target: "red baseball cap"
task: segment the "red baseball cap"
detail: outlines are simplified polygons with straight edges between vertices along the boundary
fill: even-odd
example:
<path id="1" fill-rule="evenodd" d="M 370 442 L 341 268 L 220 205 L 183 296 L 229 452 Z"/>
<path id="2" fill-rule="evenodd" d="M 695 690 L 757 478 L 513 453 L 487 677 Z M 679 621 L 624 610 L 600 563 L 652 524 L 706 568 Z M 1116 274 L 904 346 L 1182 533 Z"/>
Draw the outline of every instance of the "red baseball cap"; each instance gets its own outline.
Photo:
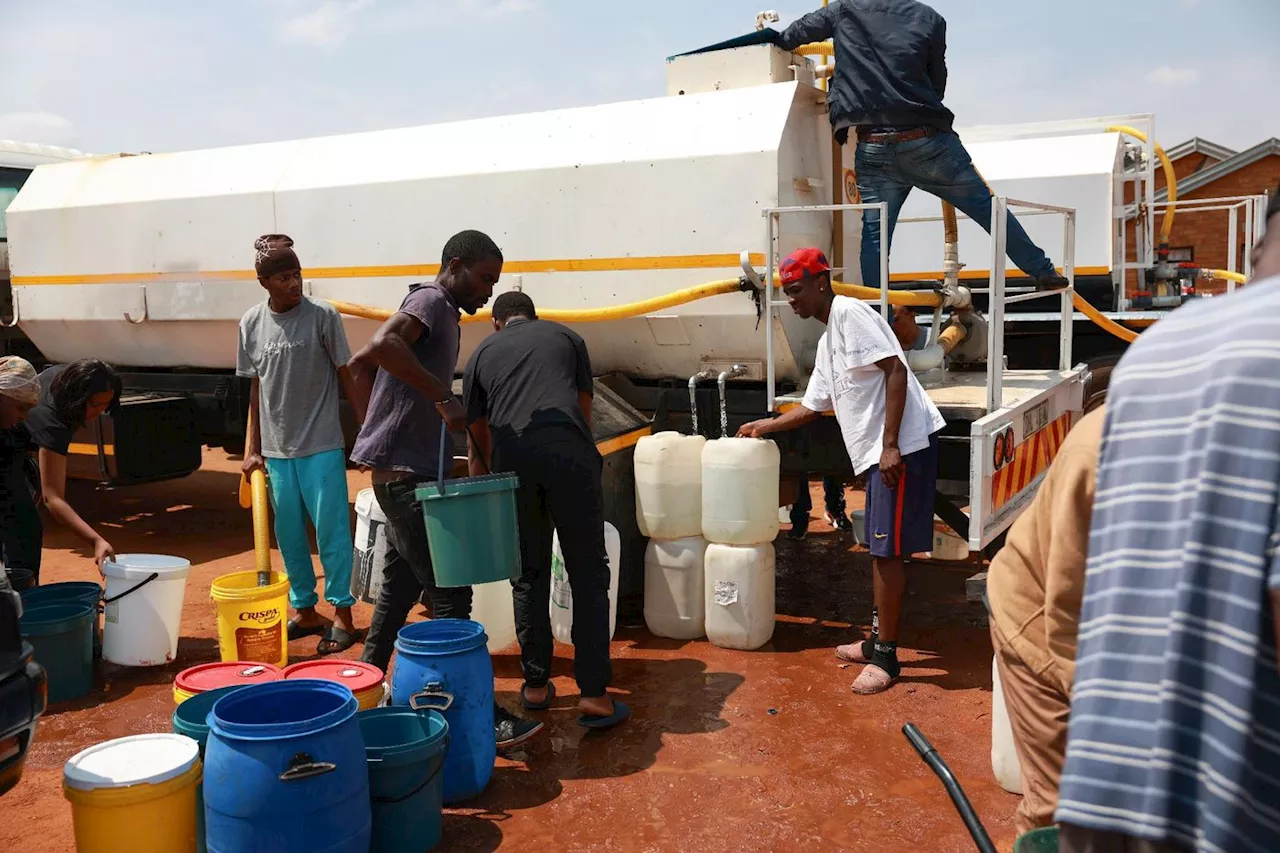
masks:
<path id="1" fill-rule="evenodd" d="M 821 250 L 811 247 L 799 249 L 791 253 L 782 263 L 780 267 L 780 278 L 783 286 L 789 285 L 807 277 L 815 276 L 825 272 L 829 272 L 831 268 L 825 255 Z"/>

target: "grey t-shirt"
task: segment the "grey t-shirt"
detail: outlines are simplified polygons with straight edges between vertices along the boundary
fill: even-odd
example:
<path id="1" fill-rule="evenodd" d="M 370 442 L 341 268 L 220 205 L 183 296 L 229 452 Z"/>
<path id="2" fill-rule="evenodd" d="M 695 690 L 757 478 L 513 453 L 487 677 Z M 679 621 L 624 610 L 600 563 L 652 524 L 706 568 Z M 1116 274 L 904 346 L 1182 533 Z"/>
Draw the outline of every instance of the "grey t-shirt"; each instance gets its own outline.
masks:
<path id="1" fill-rule="evenodd" d="M 427 478 L 438 477 L 440 444 L 443 424 L 433 402 L 383 369 L 378 369 L 366 418 L 351 455 L 352 461 L 370 468 L 410 473 Z M 423 367 L 446 385 L 451 385 L 457 366 L 460 342 L 460 311 L 450 296 L 438 283 L 413 284 L 399 310 L 420 322 L 425 330 L 411 348 Z"/>
<path id="2" fill-rule="evenodd" d="M 299 458 L 345 447 L 339 415 L 339 378 L 336 370 L 350 360 L 350 350 L 339 313 L 330 305 L 305 296 L 301 304 L 287 312 L 275 313 L 265 301 L 249 310 L 240 321 L 237 372 L 240 377 L 260 379 L 260 424 L 262 456 L 276 458 Z"/>

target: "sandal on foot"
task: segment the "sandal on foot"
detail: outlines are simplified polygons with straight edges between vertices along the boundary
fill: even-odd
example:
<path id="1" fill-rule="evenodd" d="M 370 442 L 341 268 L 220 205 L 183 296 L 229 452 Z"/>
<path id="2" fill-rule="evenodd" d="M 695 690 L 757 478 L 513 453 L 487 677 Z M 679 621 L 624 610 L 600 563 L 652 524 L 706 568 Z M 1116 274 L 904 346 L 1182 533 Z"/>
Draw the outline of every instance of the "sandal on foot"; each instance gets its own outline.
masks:
<path id="1" fill-rule="evenodd" d="M 620 700 L 613 699 L 614 712 L 608 716 L 586 714 L 580 715 L 578 721 L 579 725 L 592 730 L 605 730 L 619 725 L 630 717 L 631 711 L 628 705 Z"/>
<path id="2" fill-rule="evenodd" d="M 327 626 L 324 623 L 312 625 L 303 625 L 294 619 L 290 619 L 287 623 L 286 630 L 287 640 L 292 641 L 312 636 L 324 635 Z"/>
<path id="3" fill-rule="evenodd" d="M 321 655 L 328 655 L 342 652 L 352 647 L 357 641 L 355 636 L 339 626 L 335 624 L 330 626 L 317 646 L 317 653 Z"/>
<path id="4" fill-rule="evenodd" d="M 870 663 L 870 659 L 864 654 L 864 646 L 865 640 L 860 640 L 853 643 L 838 646 L 835 650 L 835 656 L 842 661 L 850 663 L 860 663 L 865 664 Z"/>
<path id="5" fill-rule="evenodd" d="M 862 671 L 851 687 L 852 691 L 861 695 L 871 695 L 880 693 L 888 689 L 897 679 L 876 664 L 868 664 Z"/>
<path id="6" fill-rule="evenodd" d="M 522 685 L 520 691 L 520 697 L 521 705 L 525 710 L 532 711 L 541 711 L 548 710 L 556 696 L 554 683 L 549 682 L 545 685 L 547 689 L 547 695 L 545 699 L 540 702 L 533 702 L 526 698 L 526 691 L 528 685 Z"/>

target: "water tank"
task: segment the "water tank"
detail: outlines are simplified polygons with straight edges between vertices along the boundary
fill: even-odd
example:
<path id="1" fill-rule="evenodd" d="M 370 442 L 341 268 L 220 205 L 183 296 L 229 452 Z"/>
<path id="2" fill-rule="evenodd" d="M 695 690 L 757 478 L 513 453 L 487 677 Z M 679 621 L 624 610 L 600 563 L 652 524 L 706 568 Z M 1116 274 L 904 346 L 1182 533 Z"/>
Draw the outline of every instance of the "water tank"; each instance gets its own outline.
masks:
<path id="1" fill-rule="evenodd" d="M 775 552 L 772 543 L 743 546 L 713 544 L 708 545 L 705 555 L 705 628 L 707 637 L 712 644 L 724 648 L 744 650 L 758 649 L 772 638 L 775 621 Z"/>
<path id="2" fill-rule="evenodd" d="M 775 443 L 769 440 L 742 438 L 730 438 L 707 442 L 702 453 L 702 534 L 710 542 L 728 545 L 755 545 L 774 541 L 779 529 L 778 504 L 780 468 L 780 453 Z"/>
<path id="3" fill-rule="evenodd" d="M 671 430 L 640 438 L 634 454 L 637 520 L 641 533 L 647 537 L 661 539 L 681 539 L 702 534 L 702 455 L 706 440 L 701 436 L 686 436 Z"/>
<path id="4" fill-rule="evenodd" d="M 697 639 L 705 635 L 704 558 L 708 543 L 702 536 L 674 540 L 651 539 L 645 553 L 644 568 L 644 618 L 649 631 L 656 636 L 679 640 Z"/>

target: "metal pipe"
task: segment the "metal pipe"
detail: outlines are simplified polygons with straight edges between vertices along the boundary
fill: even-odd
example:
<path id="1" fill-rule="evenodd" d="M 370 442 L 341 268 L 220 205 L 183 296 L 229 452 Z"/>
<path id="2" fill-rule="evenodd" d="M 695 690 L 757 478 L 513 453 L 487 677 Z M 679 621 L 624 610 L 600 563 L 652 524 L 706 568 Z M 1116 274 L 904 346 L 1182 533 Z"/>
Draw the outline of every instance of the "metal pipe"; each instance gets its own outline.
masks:
<path id="1" fill-rule="evenodd" d="M 776 238 L 775 229 L 776 213 L 770 212 L 766 215 L 767 223 L 767 250 L 766 273 L 764 292 L 764 313 L 766 348 L 766 383 L 767 411 L 771 413 L 775 410 L 776 398 L 776 375 L 774 359 L 773 294 L 775 267 Z"/>
<path id="2" fill-rule="evenodd" d="M 715 372 L 709 369 L 705 369 L 691 376 L 688 381 L 688 386 L 690 401 L 690 409 L 692 421 L 692 435 L 699 435 L 698 413 L 696 399 L 696 391 L 698 382 L 714 378 Z"/>
<path id="3" fill-rule="evenodd" d="M 721 430 L 721 438 L 729 437 L 727 433 L 728 429 L 727 415 L 726 388 L 728 379 L 739 377 L 747 373 L 747 368 L 736 363 L 728 370 L 720 373 L 717 379 L 717 383 L 719 395 Z"/>

